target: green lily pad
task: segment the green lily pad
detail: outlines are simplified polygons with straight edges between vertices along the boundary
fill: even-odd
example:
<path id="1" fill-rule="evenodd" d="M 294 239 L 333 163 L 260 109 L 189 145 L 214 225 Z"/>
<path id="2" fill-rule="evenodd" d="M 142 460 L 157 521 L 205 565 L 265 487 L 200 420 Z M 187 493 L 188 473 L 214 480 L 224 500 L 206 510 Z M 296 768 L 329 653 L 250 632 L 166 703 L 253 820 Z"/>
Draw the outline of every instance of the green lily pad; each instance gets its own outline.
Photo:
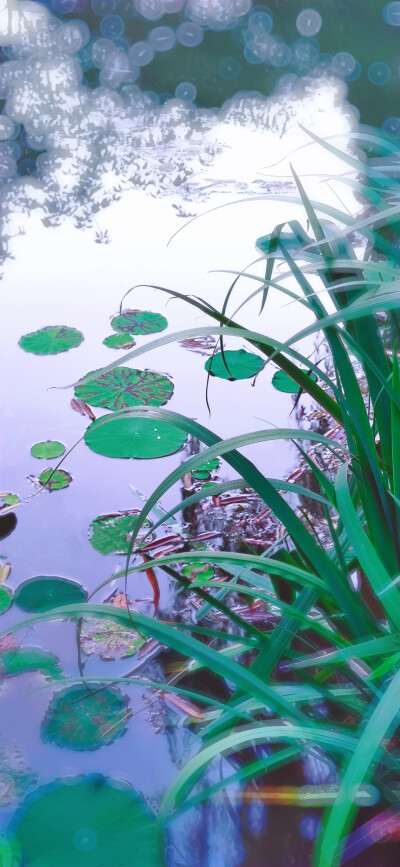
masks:
<path id="1" fill-rule="evenodd" d="M 103 341 L 103 344 L 109 348 L 120 349 L 129 349 L 135 346 L 135 341 L 132 335 L 127 333 L 118 333 L 107 336 Z"/>
<path id="2" fill-rule="evenodd" d="M 168 323 L 166 318 L 160 314 L 152 312 L 133 309 L 126 309 L 119 315 L 113 317 L 111 321 L 112 328 L 116 331 L 130 333 L 134 335 L 144 335 L 159 332 L 167 328 Z"/>
<path id="3" fill-rule="evenodd" d="M 53 576 L 38 576 L 22 583 L 16 590 L 14 596 L 14 600 L 16 605 L 26 611 L 38 612 L 42 612 L 66 605 L 78 604 L 83 602 L 87 599 L 87 594 L 84 588 L 78 583 L 69 579 Z"/>
<path id="4" fill-rule="evenodd" d="M 65 453 L 66 449 L 62 443 L 58 441 L 47 440 L 42 442 L 35 443 L 31 448 L 31 452 L 32 456 L 41 459 L 53 459 L 58 457 Z"/>
<path id="5" fill-rule="evenodd" d="M 190 564 L 184 567 L 182 571 L 182 575 L 192 581 L 199 583 L 202 581 L 207 581 L 211 580 L 214 576 L 214 571 L 212 567 L 208 564 L 204 562 L 199 562 L 195 564 Z"/>
<path id="6" fill-rule="evenodd" d="M 30 333 L 21 337 L 19 341 L 19 345 L 24 351 L 40 355 L 57 354 L 78 346 L 84 339 L 83 334 L 76 329 L 65 326 L 48 326 L 35 332 Z"/>
<path id="7" fill-rule="evenodd" d="M 39 483 L 50 492 L 63 489 L 69 486 L 72 481 L 72 476 L 64 470 L 60 469 L 55 470 L 48 468 L 41 473 L 39 477 Z"/>
<path id="8" fill-rule="evenodd" d="M 273 387 L 277 390 L 285 393 L 298 394 L 300 390 L 300 387 L 285 371 L 279 370 L 273 375 L 272 382 Z M 313 381 L 317 381 L 316 375 L 312 373 L 310 377 Z"/>
<path id="9" fill-rule="evenodd" d="M 265 363 L 261 357 L 242 349 L 237 350 L 228 350 L 223 353 L 217 353 L 206 361 L 205 368 L 212 376 L 232 381 L 245 379 L 253 377 L 261 370 Z"/>
<path id="10" fill-rule="evenodd" d="M 18 675 L 28 671 L 38 671 L 55 679 L 61 677 L 61 671 L 58 657 L 53 654 L 36 647 L 13 647 L 0 653 L 0 672 L 12 676 Z"/>
<path id="11" fill-rule="evenodd" d="M 12 604 L 13 600 L 13 595 L 11 590 L 6 587 L 0 586 L 0 615 L 4 613 L 9 609 Z"/>
<path id="12" fill-rule="evenodd" d="M 165 404 L 173 394 L 173 384 L 167 376 L 148 370 L 140 370 L 122 366 L 99 376 L 86 383 L 75 387 L 75 393 L 76 397 L 94 406 L 98 406 L 114 410 L 119 410 L 132 406 L 146 405 L 159 406 Z"/>
<path id="13" fill-rule="evenodd" d="M 192 472 L 192 478 L 199 481 L 206 480 L 209 478 L 210 474 L 208 471 L 203 471 L 197 470 Z"/>
<path id="14" fill-rule="evenodd" d="M 164 837 L 162 827 L 133 788 L 96 774 L 84 777 L 68 778 L 40 788 L 27 797 L 15 815 L 8 830 L 9 839 L 15 837 L 20 846 L 24 867 L 104 867 L 163 867 Z"/>
<path id="15" fill-rule="evenodd" d="M 104 417 L 90 424 L 85 433 L 84 440 L 90 449 L 99 454 L 110 457 L 147 459 L 160 457 L 172 454 L 181 449 L 186 439 L 186 433 L 168 423 L 147 418 L 134 417 L 130 418 L 114 418 L 110 415 L 105 422 Z"/>
<path id="16" fill-rule="evenodd" d="M 145 639 L 135 629 L 125 629 L 123 625 L 112 621 L 107 621 L 91 618 L 87 620 L 83 620 L 80 636 L 80 645 L 83 652 L 88 656 L 94 654 L 105 660 L 123 659 L 135 655 L 145 643 Z"/>
<path id="17" fill-rule="evenodd" d="M 98 516 L 91 523 L 89 527 L 89 540 L 93 548 L 100 553 L 105 555 L 110 553 L 123 554 L 127 554 L 129 550 L 129 545 L 135 523 L 137 518 L 140 513 L 137 509 L 130 511 Z M 152 525 L 151 520 L 145 519 L 136 541 L 139 543 L 147 531 Z M 149 534 L 148 541 L 154 538 L 153 534 Z"/>
<path id="18" fill-rule="evenodd" d="M 125 732 L 129 715 L 127 698 L 115 687 L 106 687 L 101 683 L 88 682 L 83 685 L 76 685 L 56 692 L 49 706 L 41 728 L 41 734 L 43 742 L 52 742 L 64 747 L 76 750 L 86 750 L 95 749 L 111 743 Z"/>
<path id="19" fill-rule="evenodd" d="M 5 493 L 1 498 L 1 504 L 4 506 L 11 506 L 15 505 L 20 502 L 20 498 L 18 495 L 11 493 Z"/>

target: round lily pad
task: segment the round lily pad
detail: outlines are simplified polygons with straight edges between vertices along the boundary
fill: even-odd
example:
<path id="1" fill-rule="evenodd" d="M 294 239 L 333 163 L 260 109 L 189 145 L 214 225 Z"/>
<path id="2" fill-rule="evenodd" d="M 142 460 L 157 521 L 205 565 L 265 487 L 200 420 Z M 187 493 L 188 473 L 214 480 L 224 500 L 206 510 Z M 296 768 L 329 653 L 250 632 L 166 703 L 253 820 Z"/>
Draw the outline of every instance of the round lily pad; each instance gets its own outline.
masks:
<path id="1" fill-rule="evenodd" d="M 272 382 L 273 387 L 277 390 L 285 393 L 298 394 L 300 390 L 300 387 L 285 371 L 279 370 L 273 375 Z M 313 381 L 317 381 L 316 375 L 312 373 L 310 377 Z"/>
<path id="2" fill-rule="evenodd" d="M 31 453 L 33 457 L 44 459 L 53 459 L 62 455 L 66 450 L 65 446 L 61 442 L 48 440 L 36 443 L 31 447 Z"/>
<path id="3" fill-rule="evenodd" d="M 20 502 L 20 498 L 18 495 L 11 493 L 5 493 L 1 498 L 1 502 L 3 506 L 11 506 L 15 505 Z"/>
<path id="4" fill-rule="evenodd" d="M 145 639 L 134 629 L 125 629 L 123 625 L 113 621 L 107 621 L 91 618 L 83 621 L 80 636 L 80 645 L 83 652 L 88 656 L 94 654 L 105 660 L 123 659 L 135 655 L 145 643 Z"/>
<path id="5" fill-rule="evenodd" d="M 122 366 L 99 376 L 86 383 L 75 387 L 75 393 L 76 397 L 94 406 L 98 406 L 114 410 L 120 410 L 131 406 L 146 405 L 159 406 L 165 404 L 173 394 L 173 384 L 167 376 L 148 370 L 140 370 Z"/>
<path id="6" fill-rule="evenodd" d="M 0 615 L 9 609 L 12 604 L 13 600 L 13 595 L 11 590 L 6 587 L 0 586 Z"/>
<path id="7" fill-rule="evenodd" d="M 39 483 L 50 492 L 68 487 L 72 481 L 72 476 L 64 470 L 60 469 L 55 470 L 48 468 L 41 473 L 39 477 Z"/>
<path id="8" fill-rule="evenodd" d="M 21 584 L 16 590 L 14 596 L 15 603 L 25 611 L 42 612 L 66 605 L 78 604 L 86 600 L 87 594 L 84 588 L 78 583 L 66 578 L 51 576 L 40 576 L 29 579 Z"/>
<path id="9" fill-rule="evenodd" d="M 109 348 L 120 349 L 130 349 L 135 345 L 135 341 L 132 335 L 127 333 L 118 333 L 107 336 L 103 341 L 103 344 Z"/>
<path id="10" fill-rule="evenodd" d="M 133 309 L 126 309 L 120 314 L 112 318 L 111 323 L 113 330 L 120 332 L 126 332 L 135 335 L 144 335 L 159 332 L 163 330 L 167 327 L 168 323 L 166 318 L 160 314 L 152 312 Z"/>
<path id="11" fill-rule="evenodd" d="M 88 682 L 84 684 L 65 688 L 55 693 L 42 724 L 41 735 L 44 742 L 52 742 L 64 747 L 76 750 L 85 750 L 96 749 L 111 743 L 126 731 L 129 714 L 127 698 L 115 687 L 106 687 L 100 683 Z"/>
<path id="12" fill-rule="evenodd" d="M 40 788 L 27 797 L 15 815 L 8 830 L 8 839 L 15 837 L 21 850 L 23 867 L 103 867 L 163 867 L 164 838 L 162 828 L 139 795 L 132 788 L 99 775 L 92 775 L 84 777 L 68 778 Z"/>
<path id="13" fill-rule="evenodd" d="M 91 523 L 89 527 L 89 540 L 93 548 L 103 555 L 112 553 L 121 554 L 127 554 L 129 550 L 129 545 L 131 536 L 138 515 L 140 514 L 138 510 L 131 510 L 133 511 L 98 516 Z M 152 524 L 151 520 L 145 519 L 140 530 L 136 541 L 139 543 Z M 149 542 L 154 536 L 151 534 L 147 537 Z"/>
<path id="14" fill-rule="evenodd" d="M 35 332 L 30 333 L 21 337 L 19 341 L 19 345 L 24 351 L 40 355 L 57 354 L 78 346 L 82 342 L 84 338 L 82 333 L 76 329 L 65 326 L 48 326 Z"/>
<path id="15" fill-rule="evenodd" d="M 130 418 L 114 418 L 110 416 L 105 422 L 104 418 L 94 421 L 87 429 L 83 438 L 90 449 L 97 453 L 108 457 L 150 459 L 172 454 L 182 448 L 186 439 L 186 433 L 168 423 L 147 418 L 134 417 Z"/>
<path id="16" fill-rule="evenodd" d="M 259 356 L 242 349 L 237 350 L 228 350 L 223 353 L 217 353 L 206 361 L 205 366 L 206 371 L 213 376 L 232 381 L 250 378 L 254 376 L 261 370 L 264 365 L 263 359 Z"/>

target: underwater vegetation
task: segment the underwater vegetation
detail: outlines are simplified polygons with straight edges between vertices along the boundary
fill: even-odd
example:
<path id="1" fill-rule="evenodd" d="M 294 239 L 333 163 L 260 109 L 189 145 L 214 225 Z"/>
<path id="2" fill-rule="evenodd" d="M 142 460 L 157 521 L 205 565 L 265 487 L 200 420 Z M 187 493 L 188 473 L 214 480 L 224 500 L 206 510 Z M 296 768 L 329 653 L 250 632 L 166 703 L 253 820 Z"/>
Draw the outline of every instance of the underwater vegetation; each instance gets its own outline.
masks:
<path id="1" fill-rule="evenodd" d="M 300 835 L 310 843 L 314 867 L 333 867 L 362 852 L 391 822 L 392 836 L 400 832 L 395 806 L 399 790 L 400 600 L 398 587 L 400 568 L 400 417 L 398 185 L 389 154 L 397 167 L 398 151 L 390 138 L 371 131 L 357 133 L 357 144 L 378 155 L 369 162 L 341 152 L 329 141 L 320 144 L 340 155 L 365 206 L 360 218 L 310 200 L 301 180 L 293 174 L 309 228 L 294 220 L 257 239 L 257 248 L 266 266 L 263 278 L 246 269 L 235 275 L 221 310 L 169 288 L 158 290 L 182 299 L 209 317 L 206 327 L 149 337 L 167 327 L 148 313 L 143 342 L 103 369 L 90 372 L 74 384 L 76 400 L 107 410 L 88 424 L 79 447 L 109 458 L 151 460 L 187 449 L 185 459 L 162 479 L 140 509 L 96 516 L 88 529 L 90 545 L 101 554 L 123 554 L 126 564 L 89 595 L 79 583 L 57 576 L 39 576 L 23 582 L 11 596 L 6 584 L 9 570 L 2 572 L 0 614 L 13 604 L 33 615 L 11 624 L 0 638 L 0 669 L 10 676 L 31 669 L 44 671 L 52 695 L 41 731 L 42 739 L 76 751 L 106 748 L 124 734 L 131 711 L 123 684 L 139 684 L 169 695 L 193 732 L 194 749 L 161 799 L 156 820 L 135 791 L 100 778 L 70 778 L 30 794 L 12 819 L 6 840 L 11 864 L 47 865 L 60 844 L 54 830 L 61 821 L 66 863 L 96 864 L 102 843 L 126 865 L 134 834 L 144 864 L 164 864 L 164 835 L 182 815 L 238 784 L 250 795 L 246 821 L 261 840 L 266 825 L 265 804 L 304 805 Z M 238 380 L 265 377 L 299 409 L 298 399 L 307 394 L 320 425 L 262 429 L 222 439 L 195 420 L 163 407 L 173 392 L 169 376 L 126 366 L 154 347 L 207 335 L 216 341 L 204 366 L 205 389 L 215 375 L 232 395 Z M 76 623 L 79 675 L 65 677 L 55 654 L 13 645 L 13 632 L 52 619 Z M 242 451 L 248 444 L 294 441 L 310 481 L 304 488 L 300 472 L 285 479 L 269 479 Z M 288 303 L 304 305 L 314 321 L 282 343 L 266 332 L 270 288 L 281 291 Z M 62 459 L 38 478 L 43 489 L 56 491 L 66 452 L 61 442 L 43 440 L 31 448 L 33 457 Z M 220 525 L 205 530 L 187 521 L 189 510 L 199 504 L 236 526 L 225 545 Z M 94 655 L 105 661 L 129 658 L 126 675 L 85 676 L 85 660 Z M 174 581 L 185 604 L 172 614 L 160 613 L 159 572 Z M 154 654 L 170 653 L 167 680 L 139 675 L 139 666 Z M 138 611 L 134 578 L 143 571 L 151 588 L 154 617 Z M 298 342 L 309 335 L 322 336 L 329 351 L 326 360 L 300 352 Z M 259 300 L 259 325 L 251 330 L 240 325 L 240 308 L 255 297 Z M 210 782 L 203 775 L 221 754 L 231 763 L 232 772 Z M 183 497 L 167 510 L 160 508 L 160 499 L 182 481 Z M 111 320 L 135 333 L 131 310 L 123 310 Z M 233 305 L 235 287 L 243 279 L 251 287 L 244 301 Z M 3 519 L 20 506 L 4 496 Z M 293 782 L 284 787 L 276 785 L 277 769 Z M 296 786 L 296 772 L 301 765 L 308 786 Z M 249 349 L 229 349 L 231 338 L 240 339 Z M 224 461 L 238 475 L 222 480 Z M 203 675 L 213 675 L 214 688 L 205 689 Z M 42 831 L 52 815 L 49 841 Z M 364 809 L 373 810 L 373 820 L 364 820 Z"/>

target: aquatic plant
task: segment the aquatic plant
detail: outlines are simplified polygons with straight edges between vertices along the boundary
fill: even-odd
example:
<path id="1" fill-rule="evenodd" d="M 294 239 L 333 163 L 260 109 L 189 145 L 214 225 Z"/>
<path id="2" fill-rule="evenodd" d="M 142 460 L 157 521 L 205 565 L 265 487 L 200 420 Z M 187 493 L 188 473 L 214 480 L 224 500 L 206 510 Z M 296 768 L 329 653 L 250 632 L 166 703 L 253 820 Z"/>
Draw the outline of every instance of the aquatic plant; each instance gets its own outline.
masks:
<path id="1" fill-rule="evenodd" d="M 346 849 L 346 835 L 364 796 L 362 786 L 374 782 L 363 803 L 390 802 L 398 784 L 398 771 L 393 750 L 397 750 L 400 677 L 400 598 L 398 588 L 400 569 L 400 463 L 398 447 L 400 428 L 399 293 L 397 231 L 391 222 L 399 208 L 388 204 L 388 197 L 399 194 L 390 172 L 343 154 L 343 159 L 366 180 L 350 179 L 368 203 L 368 213 L 358 220 L 309 200 L 300 180 L 293 174 L 310 227 L 308 234 L 296 220 L 259 239 L 258 246 L 265 259 L 265 278 L 246 272 L 236 274 L 221 311 L 169 288 L 161 291 L 182 299 L 218 323 L 161 337 L 120 357 L 114 368 L 159 346 L 205 334 L 219 338 L 221 354 L 227 356 L 226 343 L 233 336 L 249 343 L 264 364 L 258 375 L 267 377 L 271 361 L 285 374 L 279 381 L 298 398 L 304 391 L 319 406 L 325 433 L 303 427 L 260 430 L 221 440 L 213 431 L 180 414 L 156 407 L 131 407 L 102 417 L 88 426 L 84 442 L 97 453 L 114 457 L 152 458 L 178 451 L 190 435 L 205 445 L 160 482 L 143 507 L 130 530 L 126 568 L 109 579 L 124 579 L 156 565 L 199 601 L 193 623 L 169 623 L 105 603 L 69 604 L 24 621 L 24 627 L 42 618 L 61 617 L 110 621 L 156 640 L 189 660 L 180 669 L 181 682 L 191 672 L 188 687 L 169 682 L 161 686 L 206 706 L 204 717 L 198 724 L 199 751 L 184 766 L 162 800 L 160 815 L 166 823 L 231 783 L 267 776 L 269 771 L 306 759 L 311 746 L 337 766 L 336 800 L 329 805 L 320 829 L 313 820 L 304 824 L 303 835 L 315 838 L 315 867 L 331 867 Z M 246 543 L 240 551 L 202 549 L 172 550 L 167 546 L 153 558 L 146 536 L 190 506 L 212 497 L 217 505 L 222 492 L 244 490 L 252 491 L 281 528 L 279 535 L 260 550 Z M 313 485 L 303 493 L 318 500 L 324 520 L 317 521 L 310 509 L 287 500 L 286 493 L 299 494 L 299 486 L 287 481 L 268 479 L 240 450 L 254 442 L 294 441 L 309 470 Z M 282 343 L 259 330 L 244 329 L 237 320 L 241 306 L 256 295 L 260 300 L 260 317 L 267 314 L 269 288 L 281 290 L 294 304 L 304 305 L 314 322 Z M 239 474 L 232 482 L 210 482 L 168 510 L 143 534 L 146 520 L 159 501 L 182 477 L 208 472 L 221 457 Z M 236 757 L 235 773 L 201 789 L 194 787 L 211 761 L 222 754 Z M 329 349 L 329 364 L 325 366 L 304 356 L 295 345 L 305 337 L 322 332 Z M 218 699 L 194 688 L 192 678 L 202 668 L 207 668 L 226 685 Z M 257 281 L 257 287 L 231 316 L 226 310 L 240 278 Z M 189 573 L 204 567 L 222 570 L 222 580 L 207 573 L 194 586 Z M 362 132 L 359 140 L 393 153 L 393 144 Z M 253 622 L 252 602 L 258 604 L 262 621 Z M 260 744 L 274 747 L 260 756 L 255 747 Z M 131 563 L 131 555 L 144 554 L 144 563 Z M 283 262 L 286 270 L 275 273 L 276 262 Z M 133 682 L 129 674 L 112 682 Z M 238 610 L 237 597 L 250 603 Z M 329 457 L 328 471 L 318 456 Z M 77 385 L 90 385 L 90 374 Z M 340 155 L 329 141 L 324 146 Z M 360 236 L 366 239 L 360 254 Z"/>
<path id="2" fill-rule="evenodd" d="M 111 371 L 92 378 L 89 383 L 75 387 L 75 394 L 77 398 L 84 401 L 93 406 L 97 406 L 113 410 L 122 409 L 129 406 L 142 405 L 158 406 L 166 403 L 171 397 L 173 393 L 173 384 L 167 376 L 148 370 L 137 370 L 120 366 Z"/>
<path id="3" fill-rule="evenodd" d="M 21 337 L 19 343 L 20 347 L 25 351 L 38 355 L 42 355 L 57 354 L 79 346 L 84 338 L 82 333 L 74 328 L 63 326 L 48 326 L 35 332 L 30 333 Z"/>

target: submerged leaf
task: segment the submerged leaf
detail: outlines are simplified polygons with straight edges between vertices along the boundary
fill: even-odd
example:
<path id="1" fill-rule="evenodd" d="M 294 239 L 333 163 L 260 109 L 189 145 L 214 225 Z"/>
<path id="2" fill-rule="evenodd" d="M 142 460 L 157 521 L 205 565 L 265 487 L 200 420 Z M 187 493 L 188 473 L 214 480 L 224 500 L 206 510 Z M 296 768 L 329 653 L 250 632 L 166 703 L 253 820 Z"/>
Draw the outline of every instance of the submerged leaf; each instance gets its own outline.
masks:
<path id="1" fill-rule="evenodd" d="M 126 309 L 119 315 L 112 318 L 111 324 L 114 330 L 120 332 L 126 332 L 135 335 L 144 335 L 159 332 L 163 330 L 167 327 L 168 323 L 166 318 L 160 314 L 152 312 L 133 309 Z"/>
<path id="2" fill-rule="evenodd" d="M 261 357 L 242 349 L 237 350 L 228 350 L 223 353 L 217 353 L 205 362 L 205 369 L 213 376 L 232 381 L 250 378 L 256 375 L 263 367 L 265 363 Z"/>
<path id="3" fill-rule="evenodd" d="M 40 355 L 57 354 L 78 346 L 84 339 L 83 334 L 76 329 L 65 326 L 48 326 L 35 332 L 30 333 L 21 337 L 19 341 L 19 345 L 24 351 Z"/>
<path id="4" fill-rule="evenodd" d="M 41 459 L 51 459 L 59 457 L 65 452 L 66 448 L 61 442 L 48 440 L 34 444 L 31 448 L 31 452 L 32 456 Z"/>
<path id="5" fill-rule="evenodd" d="M 145 867 L 163 867 L 164 840 L 162 826 L 148 809 L 144 801 L 130 786 L 96 775 L 59 780 L 37 790 L 26 798 L 12 821 L 8 836 L 15 837 L 20 847 L 24 866 L 29 867 L 98 867 L 102 865 L 120 867 L 131 867 L 135 864 Z"/>
<path id="6" fill-rule="evenodd" d="M 13 598 L 12 591 L 7 587 L 0 586 L 0 615 L 9 609 L 13 602 Z M 5 567 L 0 567 L 3 568 Z"/>
<path id="7" fill-rule="evenodd" d="M 56 693 L 51 701 L 41 728 L 42 741 L 49 741 L 64 747 L 77 750 L 95 749 L 111 743 L 125 732 L 129 715 L 127 699 L 118 689 L 87 681 L 85 684 L 68 687 Z"/>
<path id="8" fill-rule="evenodd" d="M 72 481 L 72 476 L 67 471 L 60 469 L 54 470 L 49 468 L 40 473 L 39 480 L 40 485 L 46 488 L 50 492 L 68 487 Z"/>
<path id="9" fill-rule="evenodd" d="M 145 643 L 145 639 L 134 629 L 125 629 L 124 626 L 113 621 L 91 619 L 83 620 L 80 636 L 80 645 L 83 652 L 88 656 L 95 654 L 104 660 L 112 660 L 130 657 L 136 654 Z"/>
<path id="10" fill-rule="evenodd" d="M 78 604 L 86 600 L 87 594 L 84 588 L 78 583 L 66 578 L 51 576 L 38 576 L 24 582 L 16 589 L 14 599 L 15 603 L 24 610 L 36 612 L 43 612 L 56 607 L 73 604 Z"/>
<path id="11" fill-rule="evenodd" d="M 146 459 L 166 456 L 174 453 L 182 448 L 186 439 L 186 433 L 163 421 L 155 421 L 148 418 L 133 417 L 131 418 L 111 418 L 105 422 L 103 418 L 92 423 L 87 429 L 84 436 L 85 442 L 94 452 L 109 457 Z"/>
<path id="12" fill-rule="evenodd" d="M 137 509 L 108 515 L 101 515 L 95 518 L 91 523 L 89 527 L 89 540 L 93 548 L 103 555 L 112 553 L 123 554 L 127 554 L 129 550 L 129 545 L 135 523 L 137 518 L 140 513 Z M 142 523 L 142 528 L 138 535 L 137 540 L 138 544 L 152 524 L 151 520 L 147 519 Z M 149 542 L 154 537 L 152 533 L 149 537 Z"/>
<path id="13" fill-rule="evenodd" d="M 118 333 L 107 336 L 103 341 L 103 344 L 109 348 L 120 349 L 130 349 L 135 345 L 135 341 L 132 335 L 127 333 Z"/>
<path id="14" fill-rule="evenodd" d="M 61 676 L 61 672 L 58 657 L 53 654 L 36 647 L 16 647 L 0 652 L 0 673 L 4 673 L 10 676 L 21 674 L 27 671 L 37 670 L 46 675 L 56 679 Z"/>
<path id="15" fill-rule="evenodd" d="M 99 376 L 86 383 L 75 387 L 76 397 L 93 405 L 115 410 L 119 410 L 131 406 L 147 405 L 158 406 L 165 404 L 173 394 L 173 384 L 167 376 L 148 370 L 139 370 L 121 366 Z"/>

